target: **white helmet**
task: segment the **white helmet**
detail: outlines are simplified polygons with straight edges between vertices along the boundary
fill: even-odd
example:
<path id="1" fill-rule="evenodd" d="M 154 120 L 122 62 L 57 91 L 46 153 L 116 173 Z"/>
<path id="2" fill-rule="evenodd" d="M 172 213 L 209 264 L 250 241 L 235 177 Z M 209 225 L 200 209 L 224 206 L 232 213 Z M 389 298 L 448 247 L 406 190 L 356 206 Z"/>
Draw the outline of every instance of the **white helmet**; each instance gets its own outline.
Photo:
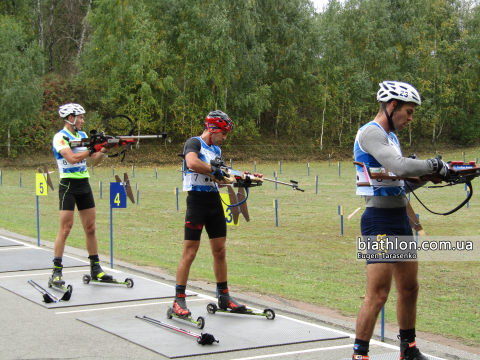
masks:
<path id="1" fill-rule="evenodd" d="M 377 100 L 380 102 L 387 102 L 393 99 L 400 100 L 406 102 L 412 102 L 418 105 L 421 105 L 421 98 L 417 90 L 411 85 L 407 83 L 395 81 L 386 81 L 379 83 L 380 89 L 377 93 Z"/>
<path id="2" fill-rule="evenodd" d="M 77 116 L 78 115 L 85 114 L 85 111 L 83 107 L 78 104 L 74 103 L 68 103 L 70 104 L 65 104 L 60 106 L 59 109 L 59 114 L 61 118 L 65 118 L 71 115 Z"/>

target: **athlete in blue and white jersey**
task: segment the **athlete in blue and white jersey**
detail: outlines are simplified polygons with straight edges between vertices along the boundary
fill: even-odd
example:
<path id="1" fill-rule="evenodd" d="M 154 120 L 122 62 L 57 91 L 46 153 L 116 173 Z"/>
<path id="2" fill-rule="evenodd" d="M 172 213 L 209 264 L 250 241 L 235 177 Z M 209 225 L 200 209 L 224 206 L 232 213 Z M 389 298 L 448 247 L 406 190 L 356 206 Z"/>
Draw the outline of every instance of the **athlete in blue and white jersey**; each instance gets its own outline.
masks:
<path id="1" fill-rule="evenodd" d="M 69 141 L 87 137 L 85 132 L 81 131 L 84 124 L 84 117 L 85 111 L 83 107 L 72 102 L 59 107 L 59 114 L 65 123 L 65 127 L 54 136 L 53 143 L 53 152 L 56 159 L 60 175 L 59 193 L 60 209 L 60 228 L 54 244 L 54 264 L 52 276 L 50 280 L 53 285 L 60 287 L 65 285 L 62 272 L 62 261 L 66 240 L 73 225 L 75 205 L 76 206 L 86 235 L 86 245 L 90 261 L 92 279 L 105 280 L 113 280 L 112 276 L 105 274 L 99 264 L 97 239 L 95 229 L 96 210 L 92 191 L 88 180 L 89 176 L 85 160 L 89 158 L 93 167 L 103 159 L 103 155 L 109 148 L 104 144 L 98 144 L 90 148 L 82 147 L 71 148 Z"/>
<path id="2" fill-rule="evenodd" d="M 448 173 L 448 165 L 439 159 L 421 160 L 403 157 L 399 140 L 393 131 L 399 131 L 412 121 L 416 106 L 421 104 L 421 98 L 416 89 L 409 84 L 395 81 L 380 82 L 380 89 L 377 94 L 377 100 L 382 104 L 375 119 L 360 128 L 355 139 L 354 150 L 355 161 L 362 162 L 372 171 L 379 171 L 383 168 L 400 177 L 410 177 L 419 176 L 436 171 L 445 177 Z M 400 359 L 405 360 L 428 360 L 415 346 L 416 307 L 419 287 L 417 277 L 418 265 L 416 261 L 383 262 L 367 261 L 367 292 L 362 306 L 357 318 L 353 359 L 368 360 L 369 345 L 378 315 L 387 300 L 393 275 L 398 294 L 397 303 L 397 318 L 400 330 Z M 366 208 L 361 220 L 361 232 L 365 241 L 375 242 L 379 237 L 413 236 L 406 210 L 407 201 L 404 180 L 386 180 L 376 181 L 371 179 L 372 187 L 357 186 L 357 194 L 365 196 Z M 357 184 L 367 181 L 363 167 L 357 166 Z"/>
<path id="3" fill-rule="evenodd" d="M 183 253 L 176 272 L 176 288 L 173 306 L 176 316 L 187 317 L 191 315 L 186 305 L 185 294 L 190 268 L 195 258 L 200 245 L 201 234 L 204 226 L 209 237 L 213 258 L 213 267 L 217 283 L 219 298 L 218 302 L 219 308 L 240 312 L 246 311 L 245 305 L 237 303 L 229 294 L 227 283 L 227 269 L 225 244 L 227 231 L 225 217 L 217 185 L 207 174 L 213 175 L 220 183 L 223 179 L 223 172 L 218 168 L 211 165 L 210 161 L 221 156 L 220 144 L 226 140 L 228 133 L 232 131 L 233 124 L 227 114 L 216 109 L 207 115 L 204 132 L 200 136 L 191 138 L 185 143 L 183 155 L 185 160 L 184 165 L 186 172 L 183 182 L 183 190 L 188 191 L 185 221 L 185 232 Z"/>

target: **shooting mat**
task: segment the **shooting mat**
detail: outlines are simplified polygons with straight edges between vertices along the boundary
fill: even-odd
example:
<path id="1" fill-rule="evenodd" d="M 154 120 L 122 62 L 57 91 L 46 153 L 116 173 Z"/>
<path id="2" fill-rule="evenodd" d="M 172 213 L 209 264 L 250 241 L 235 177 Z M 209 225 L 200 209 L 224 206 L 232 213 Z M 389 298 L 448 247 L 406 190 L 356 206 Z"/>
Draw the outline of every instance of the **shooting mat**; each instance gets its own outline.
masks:
<path id="1" fill-rule="evenodd" d="M 244 315 L 237 315 L 222 313 L 208 314 L 206 308 L 209 301 L 187 302 L 195 320 L 199 315 L 205 318 L 205 329 L 199 329 L 194 325 L 178 319 L 166 319 L 166 313 L 168 306 L 164 306 L 164 312 L 154 311 L 146 308 L 143 311 L 135 308 L 135 313 L 140 317 L 147 316 L 189 331 L 197 334 L 204 333 L 212 334 L 220 342 L 209 345 L 199 345 L 196 338 L 162 327 L 151 324 L 136 318 L 130 310 L 128 314 L 113 316 L 84 317 L 76 319 L 98 328 L 169 358 L 175 358 L 226 352 L 317 341 L 339 339 L 348 337 L 342 333 L 277 315 L 274 320 L 268 320 L 264 317 Z"/>
<path id="2" fill-rule="evenodd" d="M 128 289 L 126 285 L 90 282 L 89 284 L 84 284 L 82 279 L 84 274 L 89 274 L 89 267 L 83 270 L 73 269 L 69 271 L 64 269 L 63 273 L 66 285 L 71 285 L 73 289 L 70 301 L 63 301 L 55 303 L 45 303 L 41 293 L 31 286 L 27 280 L 32 280 L 42 287 L 56 296 L 62 298 L 63 292 L 47 286 L 50 273 L 38 274 L 39 273 L 5 276 L 0 276 L 0 287 L 10 291 L 26 299 L 50 309 L 89 305 L 154 299 L 173 298 L 175 293 L 174 287 L 156 282 L 145 278 L 133 276 L 113 269 L 103 268 L 107 273 L 112 275 L 117 281 L 123 281 L 127 278 L 133 279 L 135 285 Z M 187 291 L 187 295 L 191 296 L 196 294 Z"/>
<path id="3" fill-rule="evenodd" d="M 23 246 L 25 245 L 21 243 L 16 241 L 10 240 L 0 236 L 0 247 L 17 246 Z"/>
<path id="4" fill-rule="evenodd" d="M 5 248 L 0 251 L 0 273 L 6 272 L 25 271 L 32 270 L 53 269 L 53 252 L 42 249 L 31 247 L 24 247 L 20 248 L 17 247 L 13 248 Z M 69 267 L 75 267 L 88 265 L 87 261 L 78 260 L 64 255 L 63 260 L 63 264 L 64 268 Z"/>
<path id="5" fill-rule="evenodd" d="M 399 358 L 399 352 L 394 352 L 396 353 L 390 353 L 375 355 L 370 355 L 370 360 L 398 360 Z M 423 354 L 426 356 L 431 360 L 441 360 L 443 359 L 436 357 Z M 351 360 L 351 358 L 344 358 L 340 360 Z"/>

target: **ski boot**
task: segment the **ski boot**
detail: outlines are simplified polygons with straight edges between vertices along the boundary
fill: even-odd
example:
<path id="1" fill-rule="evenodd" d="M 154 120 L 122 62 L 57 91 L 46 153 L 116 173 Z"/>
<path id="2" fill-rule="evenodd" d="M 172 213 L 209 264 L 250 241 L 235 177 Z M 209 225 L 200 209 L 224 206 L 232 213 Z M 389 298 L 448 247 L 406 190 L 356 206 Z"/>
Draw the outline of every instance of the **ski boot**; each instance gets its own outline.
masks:
<path id="1" fill-rule="evenodd" d="M 53 288 L 61 291 L 65 293 L 64 294 L 61 299 L 61 300 L 68 301 L 71 297 L 71 293 L 72 295 L 73 288 L 71 285 L 65 286 L 65 281 L 64 281 L 62 272 L 63 266 L 61 265 L 54 265 L 54 269 L 53 270 L 52 275 L 48 280 L 48 286 L 49 288 Z"/>
<path id="2" fill-rule="evenodd" d="M 352 360 L 369 360 L 369 356 L 367 355 L 363 355 L 355 354 L 353 355 L 352 356 Z"/>
<path id="3" fill-rule="evenodd" d="M 98 261 L 91 261 L 91 270 L 90 275 L 87 274 L 83 276 L 83 283 L 87 284 L 91 282 L 104 283 L 116 284 L 125 285 L 129 288 L 132 288 L 134 284 L 133 279 L 127 278 L 123 282 L 115 280 L 111 275 L 107 275 L 103 270 L 100 265 Z"/>
<path id="4" fill-rule="evenodd" d="M 248 315 L 263 316 L 272 321 L 275 317 L 275 311 L 271 309 L 264 309 L 263 313 L 257 312 L 247 308 L 244 304 L 237 303 L 234 299 L 230 297 L 228 289 L 223 290 L 221 295 L 219 295 L 218 306 L 212 302 L 207 305 L 207 312 L 211 314 L 215 314 L 215 312 L 223 312 L 227 313 Z"/>
<path id="5" fill-rule="evenodd" d="M 416 342 L 415 341 L 411 343 L 407 342 L 401 342 L 400 345 L 400 360 L 429 360 L 428 356 L 423 355 L 416 346 Z"/>
<path id="6" fill-rule="evenodd" d="M 196 325 L 198 329 L 203 329 L 205 325 L 205 319 L 202 317 L 198 317 L 196 321 L 192 318 L 191 313 L 187 308 L 185 299 L 187 295 L 183 294 L 177 294 L 174 301 L 173 306 L 167 309 L 167 318 L 170 319 L 173 317 L 178 319 L 183 320 Z"/>

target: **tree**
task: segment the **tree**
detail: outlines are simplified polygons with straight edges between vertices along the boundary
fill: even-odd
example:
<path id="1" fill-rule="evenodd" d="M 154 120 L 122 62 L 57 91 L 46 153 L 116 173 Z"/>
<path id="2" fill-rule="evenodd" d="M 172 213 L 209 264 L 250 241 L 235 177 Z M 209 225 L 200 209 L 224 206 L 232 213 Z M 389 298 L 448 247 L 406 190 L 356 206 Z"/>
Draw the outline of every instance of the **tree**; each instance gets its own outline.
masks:
<path id="1" fill-rule="evenodd" d="M 42 58 L 41 50 L 36 43 L 27 44 L 25 41 L 25 35 L 19 23 L 11 17 L 0 15 L 0 132 L 7 137 L 7 148 L 8 158 L 12 155 L 10 147 L 11 143 L 11 135 L 19 131 L 23 127 L 33 124 L 38 115 L 42 94 L 39 85 L 39 76 L 41 72 L 43 59 Z"/>

